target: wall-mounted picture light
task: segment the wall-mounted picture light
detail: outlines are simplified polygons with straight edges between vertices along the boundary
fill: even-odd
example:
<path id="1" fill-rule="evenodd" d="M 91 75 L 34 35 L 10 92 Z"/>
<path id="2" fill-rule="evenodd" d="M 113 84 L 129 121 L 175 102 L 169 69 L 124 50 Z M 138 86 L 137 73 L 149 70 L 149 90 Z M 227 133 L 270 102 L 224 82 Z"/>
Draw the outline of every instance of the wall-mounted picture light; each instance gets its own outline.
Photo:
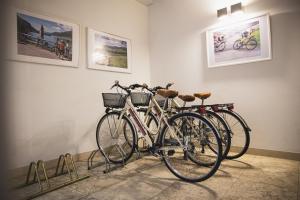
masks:
<path id="1" fill-rule="evenodd" d="M 243 12 L 242 5 L 241 3 L 236 3 L 238 4 L 231 5 L 230 8 L 230 13 L 233 15 L 237 15 L 235 14 L 241 13 Z M 223 7 L 225 8 L 219 9 L 217 11 L 217 16 L 219 19 L 228 16 L 227 9 L 227 7 Z"/>
<path id="2" fill-rule="evenodd" d="M 231 14 L 235 14 L 242 13 L 243 12 L 242 8 L 242 4 L 240 3 L 236 3 L 238 4 L 231 5 Z"/>
<path id="3" fill-rule="evenodd" d="M 217 10 L 217 16 L 218 18 L 222 18 L 226 16 L 227 16 L 227 7 Z"/>

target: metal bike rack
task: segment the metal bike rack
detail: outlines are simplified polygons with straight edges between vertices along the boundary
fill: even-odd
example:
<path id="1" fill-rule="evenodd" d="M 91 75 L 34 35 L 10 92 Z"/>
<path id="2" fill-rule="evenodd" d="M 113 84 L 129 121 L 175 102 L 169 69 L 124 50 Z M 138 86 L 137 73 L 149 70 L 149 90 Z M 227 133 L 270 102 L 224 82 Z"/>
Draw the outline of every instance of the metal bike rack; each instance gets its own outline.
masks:
<path id="1" fill-rule="evenodd" d="M 120 167 L 124 167 L 126 163 L 124 161 L 124 153 L 125 153 L 122 148 L 118 145 L 115 146 L 122 157 L 123 163 L 121 164 L 114 164 L 114 166 L 112 166 L 113 163 L 109 160 L 108 156 L 105 152 L 101 146 L 100 149 L 99 149 L 92 151 L 89 157 L 87 162 L 88 166 L 88 170 L 90 170 L 103 165 L 104 163 L 105 165 L 105 171 L 104 169 L 103 173 L 108 173 Z M 101 153 L 104 158 L 104 162 L 99 162 L 95 163 L 95 156 L 98 154 L 96 153 Z M 136 159 L 140 159 L 141 157 L 140 153 L 137 148 L 135 148 L 136 158 Z"/>
<path id="2" fill-rule="evenodd" d="M 60 155 L 57 164 L 55 172 L 52 176 L 48 176 L 44 161 L 40 160 L 38 160 L 36 164 L 36 162 L 31 162 L 29 168 L 26 179 L 25 184 L 22 184 L 16 188 L 20 188 L 28 186 L 37 183 L 39 184 L 40 191 L 25 198 L 23 198 L 27 200 L 32 199 L 50 192 L 61 188 L 79 181 L 89 178 L 89 175 L 84 175 L 86 176 L 79 177 L 76 166 L 73 159 L 72 155 L 69 153 L 64 154 L 66 155 Z M 49 179 L 63 175 L 64 174 L 68 174 L 70 180 L 63 183 L 59 185 L 54 185 L 50 184 Z M 46 186 L 44 189 L 43 185 L 43 182 L 46 182 Z M 42 171 L 42 177 L 40 174 L 41 169 Z M 66 167 L 67 171 L 64 171 Z"/>
<path id="3" fill-rule="evenodd" d="M 105 164 L 105 171 L 104 169 L 103 173 L 108 173 L 114 170 L 115 169 L 120 168 L 118 167 L 126 165 L 125 164 L 123 161 L 122 165 L 120 165 L 110 166 L 114 163 L 111 163 L 107 155 L 104 150 L 100 147 L 100 149 L 92 151 L 89 157 L 87 163 L 88 161 L 88 170 L 90 170 L 102 165 Z M 95 164 L 92 164 L 95 162 L 94 159 L 96 155 L 99 151 L 100 152 L 104 158 L 104 164 L 103 162 L 99 162 Z M 122 151 L 118 150 L 120 149 L 118 147 L 117 149 L 120 153 L 124 161 L 124 156 L 122 152 Z"/>
<path id="4" fill-rule="evenodd" d="M 100 153 L 100 151 L 98 148 L 97 150 L 93 150 L 90 155 L 87 162 L 89 163 L 87 163 L 88 165 L 88 170 L 90 170 L 100 166 L 104 164 L 106 164 L 106 159 L 105 162 L 98 162 L 95 164 L 94 165 L 95 160 L 94 160 L 96 155 L 98 154 L 96 153 Z"/>

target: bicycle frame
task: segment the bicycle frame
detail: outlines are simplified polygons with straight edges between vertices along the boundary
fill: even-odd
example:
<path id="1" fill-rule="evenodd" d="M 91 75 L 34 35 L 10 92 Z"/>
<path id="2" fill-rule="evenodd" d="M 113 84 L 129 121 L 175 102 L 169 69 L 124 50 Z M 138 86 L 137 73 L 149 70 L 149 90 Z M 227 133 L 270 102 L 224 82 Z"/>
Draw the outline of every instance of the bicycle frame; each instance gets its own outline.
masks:
<path id="1" fill-rule="evenodd" d="M 168 125 L 167 119 L 163 113 L 164 113 L 164 110 L 162 109 L 161 108 L 154 97 L 155 96 L 151 96 L 151 101 L 147 109 L 146 114 L 145 121 L 147 121 L 147 117 L 149 116 L 149 111 L 150 113 L 153 109 L 154 107 L 155 112 L 159 117 L 158 129 L 159 131 L 162 126 L 162 123 L 165 123 L 170 129 L 169 123 Z M 181 108 L 185 106 L 182 106 L 177 102 L 173 99 L 171 99 L 171 107 L 173 106 L 176 108 Z M 165 102 L 163 107 L 165 110 L 168 101 L 170 100 L 167 98 L 166 97 Z M 190 122 L 191 121 L 187 121 L 187 122 L 192 128 L 193 131 L 196 131 L 194 127 Z M 154 141 L 158 142 L 159 136 L 160 135 L 157 135 Z M 181 131 L 176 127 L 176 131 L 179 132 Z M 177 140 L 179 139 L 176 136 Z"/>
<path id="2" fill-rule="evenodd" d="M 153 106 L 161 113 L 159 121 L 159 126 L 156 132 L 154 133 L 154 131 L 150 130 L 146 124 L 146 120 L 143 121 L 139 116 L 134 106 L 129 99 L 129 95 L 126 100 L 126 103 L 124 108 L 121 112 L 120 116 L 117 122 L 118 125 L 116 130 L 115 130 L 113 136 L 118 135 L 119 129 L 123 127 L 121 123 L 121 120 L 123 116 L 128 114 L 129 113 L 132 117 L 134 121 L 141 133 L 141 135 L 140 136 L 144 138 L 147 144 L 151 147 L 152 147 L 156 144 L 160 144 L 158 142 L 160 134 L 161 134 L 160 131 L 162 123 L 166 124 L 168 127 L 170 131 L 171 136 L 175 138 L 178 142 L 180 145 L 180 147 L 184 148 L 184 146 L 178 137 L 176 133 L 181 131 L 176 128 L 175 132 L 168 122 L 168 118 L 162 113 L 164 112 L 153 97 L 152 95 L 151 100 L 151 106 L 148 107 L 150 108 L 154 107 Z M 157 135 L 154 141 L 152 141 L 149 135 L 150 132 Z M 147 111 L 148 112 L 151 110 Z"/>

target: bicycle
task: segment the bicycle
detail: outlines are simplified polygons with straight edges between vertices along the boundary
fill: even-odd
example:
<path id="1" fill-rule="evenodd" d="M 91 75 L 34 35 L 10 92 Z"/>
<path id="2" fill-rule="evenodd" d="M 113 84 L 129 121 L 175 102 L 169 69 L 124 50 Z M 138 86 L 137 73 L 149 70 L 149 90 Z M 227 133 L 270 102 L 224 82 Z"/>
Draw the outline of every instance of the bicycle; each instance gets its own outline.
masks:
<path id="1" fill-rule="evenodd" d="M 204 100 L 210 97 L 212 93 L 207 93 L 196 93 L 193 95 L 201 100 L 201 105 L 192 105 L 191 108 L 193 108 L 202 115 L 206 115 L 208 119 L 215 119 L 211 121 L 214 124 L 220 135 L 222 141 L 223 151 L 223 158 L 230 159 L 235 159 L 240 157 L 246 153 L 249 147 L 250 143 L 250 135 L 251 129 L 241 115 L 234 111 L 234 103 L 221 104 L 205 105 Z M 172 107 L 180 107 L 180 105 L 172 98 L 170 105 Z M 169 83 L 166 88 L 168 88 L 173 85 Z"/>
<path id="2" fill-rule="evenodd" d="M 189 102 L 193 102 L 195 99 L 195 97 L 191 95 L 180 95 L 178 96 L 184 103 L 182 107 L 174 98 L 170 100 L 169 105 L 169 113 L 176 113 L 176 110 L 189 109 L 189 111 L 193 111 L 198 113 L 202 116 L 204 117 L 216 128 L 221 140 L 223 153 L 222 152 L 223 159 L 226 158 L 231 146 L 231 131 L 229 126 L 223 118 L 218 114 L 208 109 L 204 109 L 207 107 L 200 106 L 196 106 L 194 105 L 190 107 L 185 107 L 186 103 Z M 168 83 L 165 88 L 158 86 L 153 90 L 162 89 L 168 89 L 174 84 L 172 83 Z M 152 109 L 151 106 L 144 110 L 145 116 L 147 116 L 147 113 L 151 114 L 150 110 Z M 160 105 L 162 108 L 164 100 L 164 99 L 160 98 Z M 159 103 L 159 97 L 157 97 L 158 101 Z M 155 121 L 155 118 L 152 120 Z"/>
<path id="3" fill-rule="evenodd" d="M 148 144 L 150 153 L 162 159 L 169 170 L 177 177 L 185 181 L 192 182 L 198 182 L 206 180 L 216 172 L 220 165 L 222 157 L 222 148 L 221 141 L 216 130 L 211 123 L 199 114 L 191 112 L 182 112 L 169 116 L 158 104 L 151 93 L 149 103 L 155 107 L 159 112 L 158 128 L 154 134 L 139 116 L 135 108 L 130 99 L 131 95 L 131 90 L 140 87 L 145 87 L 137 84 L 127 87 L 121 86 L 117 80 L 112 88 L 116 87 L 121 89 L 126 93 L 102 93 L 104 105 L 106 108 L 106 114 L 100 120 L 97 126 L 96 135 L 97 144 L 102 155 L 108 159 L 111 163 L 126 163 L 130 158 L 136 148 L 136 128 L 138 128 L 142 136 Z M 172 90 L 159 90 L 156 92 L 166 98 L 165 105 L 168 100 L 176 97 L 179 92 Z M 202 146 L 202 160 L 197 160 L 194 156 L 194 151 L 200 150 L 191 145 L 193 140 L 199 140 Z M 128 116 L 129 112 L 133 120 L 133 122 Z M 157 137 L 151 138 L 151 133 Z M 210 150 L 214 147 L 214 151 Z M 204 125 L 207 128 L 203 129 Z"/>
<path id="4" fill-rule="evenodd" d="M 225 49 L 226 45 L 226 43 L 224 37 L 220 40 L 218 40 L 214 41 L 214 48 L 215 52 L 223 51 Z"/>
<path id="5" fill-rule="evenodd" d="M 247 49 L 248 50 L 252 50 L 256 48 L 257 46 L 257 42 L 254 36 L 250 36 L 249 38 L 242 38 L 235 41 L 233 45 L 233 49 L 236 50 L 237 50 L 245 46 Z"/>

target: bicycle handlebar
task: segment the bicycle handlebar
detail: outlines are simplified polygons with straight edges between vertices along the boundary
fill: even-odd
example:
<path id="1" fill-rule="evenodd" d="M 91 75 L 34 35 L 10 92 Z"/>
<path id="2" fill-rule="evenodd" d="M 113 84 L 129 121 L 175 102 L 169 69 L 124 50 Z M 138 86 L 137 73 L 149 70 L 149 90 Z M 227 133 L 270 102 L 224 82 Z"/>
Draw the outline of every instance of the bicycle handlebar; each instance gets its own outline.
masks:
<path id="1" fill-rule="evenodd" d="M 122 86 L 118 83 L 120 82 L 116 80 L 114 84 L 111 88 L 112 90 L 114 87 L 118 87 L 122 89 L 128 93 L 129 95 L 131 91 L 132 90 L 137 88 L 141 88 L 145 89 L 154 94 L 158 91 L 156 90 L 163 89 L 168 89 L 175 83 L 168 83 L 166 86 L 166 87 L 157 86 L 153 88 L 149 88 L 147 84 L 145 84 L 145 83 L 141 85 L 139 84 L 133 84 L 127 87 L 123 86 Z"/>
<path id="2" fill-rule="evenodd" d="M 167 87 L 157 86 L 153 88 L 148 88 L 148 90 L 152 92 L 153 93 L 154 93 L 161 89 L 168 89 L 175 83 L 169 83 L 165 86 Z"/>

